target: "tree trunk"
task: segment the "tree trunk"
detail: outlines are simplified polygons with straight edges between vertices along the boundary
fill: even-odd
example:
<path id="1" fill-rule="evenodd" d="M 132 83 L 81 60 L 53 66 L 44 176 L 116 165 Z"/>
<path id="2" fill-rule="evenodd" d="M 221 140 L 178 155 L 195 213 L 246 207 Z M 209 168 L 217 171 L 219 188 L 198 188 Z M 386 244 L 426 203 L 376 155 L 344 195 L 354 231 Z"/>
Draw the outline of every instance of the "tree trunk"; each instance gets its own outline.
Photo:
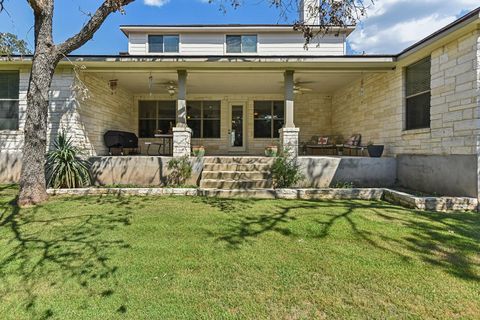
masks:
<path id="1" fill-rule="evenodd" d="M 47 123 L 49 103 L 49 90 L 55 69 L 58 63 L 59 59 L 52 40 L 53 1 L 42 8 L 42 12 L 35 12 L 35 53 L 33 58 L 28 90 L 27 95 L 27 103 L 22 166 L 20 180 L 20 190 L 18 202 L 18 206 L 28 206 L 37 204 L 45 201 L 48 197 L 46 192 L 45 163 L 45 157 L 47 138 Z"/>
<path id="2" fill-rule="evenodd" d="M 95 33 L 110 14 L 117 11 L 123 12 L 123 7 L 135 0 L 105 0 L 102 4 L 78 33 L 58 46 L 54 44 L 52 36 L 52 25 L 54 9 L 54 0 L 27 0 L 34 12 L 35 24 L 35 51 L 33 59 L 27 96 L 27 103 L 26 118 L 24 134 L 23 161 L 20 180 L 20 190 L 18 202 L 18 206 L 28 206 L 40 203 L 47 199 L 45 169 L 45 154 L 47 150 L 47 123 L 49 103 L 49 91 L 55 69 L 62 58 L 92 38 Z"/>

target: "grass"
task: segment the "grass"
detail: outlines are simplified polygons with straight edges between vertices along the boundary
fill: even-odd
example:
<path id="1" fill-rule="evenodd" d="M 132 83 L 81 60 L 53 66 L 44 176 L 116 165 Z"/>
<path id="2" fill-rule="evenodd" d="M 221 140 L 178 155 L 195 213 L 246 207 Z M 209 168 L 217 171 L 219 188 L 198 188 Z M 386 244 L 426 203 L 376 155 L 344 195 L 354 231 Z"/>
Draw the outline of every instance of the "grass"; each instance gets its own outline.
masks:
<path id="1" fill-rule="evenodd" d="M 223 200 L 210 198 L 162 197 L 101 197 L 53 198 L 48 204 L 20 211 L 13 203 L 18 190 L 13 186 L 0 186 L 0 319 L 152 319 L 232 319 L 381 318 L 480 318 L 480 215 L 476 213 L 436 213 L 416 212 L 382 202 L 352 201 Z"/>

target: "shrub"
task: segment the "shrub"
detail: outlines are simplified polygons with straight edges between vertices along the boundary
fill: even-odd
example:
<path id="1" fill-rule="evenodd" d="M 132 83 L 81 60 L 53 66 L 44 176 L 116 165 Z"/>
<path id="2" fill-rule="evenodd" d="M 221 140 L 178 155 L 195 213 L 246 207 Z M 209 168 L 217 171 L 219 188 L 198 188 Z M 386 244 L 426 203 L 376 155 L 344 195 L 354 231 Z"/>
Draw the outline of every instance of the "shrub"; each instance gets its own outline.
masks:
<path id="1" fill-rule="evenodd" d="M 333 186 L 333 188 L 342 189 L 350 189 L 355 188 L 355 186 L 353 182 L 344 182 L 338 181 L 340 182 L 336 182 Z"/>
<path id="2" fill-rule="evenodd" d="M 82 154 L 82 151 L 73 145 L 71 138 L 66 136 L 66 134 L 63 130 L 57 137 L 54 142 L 54 148 L 47 153 L 46 168 L 47 186 L 54 188 L 76 188 L 91 185 L 91 178 L 89 170 L 90 165 L 89 161 L 81 158 Z"/>
<path id="3" fill-rule="evenodd" d="M 192 166 L 189 160 L 189 156 L 183 156 L 183 157 L 171 159 L 168 163 L 168 168 L 171 172 L 168 179 L 168 185 L 175 186 L 181 186 L 185 185 L 186 181 L 191 177 L 192 173 Z"/>
<path id="4" fill-rule="evenodd" d="M 290 158 L 285 155 L 286 151 L 279 156 L 275 160 L 271 168 L 272 177 L 273 179 L 275 188 L 287 188 L 291 187 L 300 181 L 304 179 L 304 177 L 299 170 L 299 166 L 296 162 L 296 158 Z"/>

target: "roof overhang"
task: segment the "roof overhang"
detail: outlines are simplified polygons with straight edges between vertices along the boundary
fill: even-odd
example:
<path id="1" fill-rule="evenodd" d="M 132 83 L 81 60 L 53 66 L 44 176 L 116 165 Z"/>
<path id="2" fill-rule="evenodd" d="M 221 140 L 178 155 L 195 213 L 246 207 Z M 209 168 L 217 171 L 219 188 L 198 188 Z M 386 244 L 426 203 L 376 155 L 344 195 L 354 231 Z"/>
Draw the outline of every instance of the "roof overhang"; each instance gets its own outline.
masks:
<path id="1" fill-rule="evenodd" d="M 387 71 L 395 69 L 395 58 L 391 56 L 279 56 L 86 56 L 72 55 L 60 62 L 59 67 L 68 67 L 74 65 L 83 65 L 89 70 L 112 69 L 121 70 L 176 70 L 180 69 L 197 70 L 285 70 L 326 70 L 339 71 L 345 70 L 352 71 Z M 15 67 L 30 66 L 32 56 L 14 56 L 9 60 L 0 57 L 0 65 Z"/>
<path id="2" fill-rule="evenodd" d="M 126 25 L 120 26 L 120 30 L 126 35 L 130 33 L 170 33 L 174 32 L 179 33 L 206 33 L 251 32 L 274 33 L 279 32 L 283 33 L 288 32 L 295 32 L 293 25 L 283 25 L 279 24 L 273 25 L 235 25 L 227 24 L 225 25 Z M 347 36 L 355 30 L 355 26 L 340 27 L 336 26 L 329 26 L 327 29 L 328 33 L 345 33 Z M 319 26 L 310 26 L 315 30 Z"/>

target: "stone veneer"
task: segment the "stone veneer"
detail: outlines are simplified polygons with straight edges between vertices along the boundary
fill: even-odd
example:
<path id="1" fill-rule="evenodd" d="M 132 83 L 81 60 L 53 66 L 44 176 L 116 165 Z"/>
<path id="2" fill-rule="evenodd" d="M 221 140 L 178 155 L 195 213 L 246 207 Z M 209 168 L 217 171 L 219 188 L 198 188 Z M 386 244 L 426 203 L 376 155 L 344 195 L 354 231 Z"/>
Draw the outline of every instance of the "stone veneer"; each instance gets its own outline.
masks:
<path id="1" fill-rule="evenodd" d="M 431 52 L 431 128 L 405 131 L 404 126 L 404 67 L 416 61 L 400 61 L 395 70 L 383 73 L 367 74 L 360 80 L 334 93 L 332 104 L 332 133 L 347 137 L 354 133 L 361 133 L 364 145 L 369 141 L 386 145 L 385 154 L 389 155 L 404 154 L 431 154 L 435 155 L 462 154 L 477 154 L 477 137 L 480 132 L 480 108 L 478 100 L 478 46 L 480 32 L 476 31 L 462 37 Z M 363 95 L 361 88 L 363 83 Z"/>

